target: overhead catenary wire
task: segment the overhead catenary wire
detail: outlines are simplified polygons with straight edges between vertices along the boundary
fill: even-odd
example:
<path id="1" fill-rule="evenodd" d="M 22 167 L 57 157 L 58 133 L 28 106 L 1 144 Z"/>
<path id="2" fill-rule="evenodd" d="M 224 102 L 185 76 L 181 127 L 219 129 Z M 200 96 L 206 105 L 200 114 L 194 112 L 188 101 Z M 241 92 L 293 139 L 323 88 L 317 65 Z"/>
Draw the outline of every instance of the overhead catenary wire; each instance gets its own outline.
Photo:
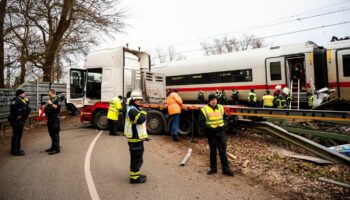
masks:
<path id="1" fill-rule="evenodd" d="M 320 13 L 303 17 L 297 17 L 306 13 L 310 13 L 310 12 L 323 9 L 332 7 L 337 6 L 341 4 L 348 3 L 350 2 L 350 0 L 346 0 L 348 1 L 343 1 L 338 3 L 329 5 L 315 9 L 313 9 L 297 14 L 291 16 L 273 20 L 263 23 L 246 28 L 238 30 L 231 32 L 227 32 L 213 35 L 195 39 L 170 44 L 167 46 L 176 46 L 191 43 L 198 41 L 202 41 L 204 40 L 213 38 L 224 35 L 228 35 L 236 33 L 244 32 L 245 31 L 259 29 L 288 23 L 295 21 L 299 21 L 299 22 L 303 20 L 314 18 L 323 16 L 333 14 L 350 10 L 350 7 L 346 8 L 339 9 L 331 11 L 328 10 L 327 12 Z M 280 21 L 283 20 L 285 21 Z"/>
<path id="2" fill-rule="evenodd" d="M 350 23 L 350 21 L 346 21 L 342 22 L 336 23 L 331 24 L 323 25 L 310 28 L 302 29 L 294 31 L 287 32 L 270 35 L 257 38 L 255 38 L 259 40 L 265 39 L 277 37 L 294 34 L 318 29 L 325 28 L 342 25 Z M 199 49 L 195 49 L 179 52 L 174 53 L 173 55 L 180 55 L 192 53 L 202 51 L 204 50 L 201 48 Z M 237 44 L 242 44 L 245 42 L 243 41 L 238 41 Z M 217 47 L 220 47 L 225 45 L 223 44 L 219 45 L 215 46 Z M 156 56 L 159 57 L 167 57 L 167 55 L 163 56 Z M 216 48 L 214 47 L 208 47 L 211 48 Z"/>

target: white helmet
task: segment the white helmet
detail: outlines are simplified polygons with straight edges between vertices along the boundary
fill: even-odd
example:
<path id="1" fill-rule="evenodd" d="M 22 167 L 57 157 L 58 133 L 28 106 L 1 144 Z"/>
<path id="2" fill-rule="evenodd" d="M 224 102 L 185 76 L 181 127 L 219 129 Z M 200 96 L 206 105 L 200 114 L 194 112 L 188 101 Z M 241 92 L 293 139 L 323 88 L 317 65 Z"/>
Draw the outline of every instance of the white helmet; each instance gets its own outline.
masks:
<path id="1" fill-rule="evenodd" d="M 287 95 L 289 95 L 289 90 L 290 92 L 289 88 L 285 87 L 283 89 L 283 93 Z"/>
<path id="2" fill-rule="evenodd" d="M 275 90 L 276 90 L 280 91 L 281 89 L 281 85 L 277 85 L 275 88 Z"/>
<path id="3" fill-rule="evenodd" d="M 132 91 L 130 96 L 131 100 L 143 100 L 142 91 L 138 89 Z"/>

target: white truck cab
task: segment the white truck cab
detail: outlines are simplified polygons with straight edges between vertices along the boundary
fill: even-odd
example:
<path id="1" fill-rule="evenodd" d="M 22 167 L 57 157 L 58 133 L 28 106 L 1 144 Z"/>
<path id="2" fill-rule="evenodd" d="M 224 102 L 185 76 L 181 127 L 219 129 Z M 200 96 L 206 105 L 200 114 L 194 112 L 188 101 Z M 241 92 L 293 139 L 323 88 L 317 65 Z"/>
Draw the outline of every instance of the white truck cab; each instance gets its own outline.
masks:
<path id="1" fill-rule="evenodd" d="M 165 78 L 163 75 L 150 72 L 150 56 L 145 52 L 134 50 L 124 47 L 103 50 L 92 53 L 87 56 L 84 64 L 84 68 L 71 68 L 70 72 L 68 88 L 67 102 L 73 104 L 78 108 L 82 108 L 81 115 L 81 121 L 84 123 L 91 123 L 100 129 L 106 129 L 108 125 L 108 121 L 106 117 L 109 102 L 113 97 L 118 96 L 127 97 L 128 93 L 135 89 L 141 89 L 147 102 L 153 103 L 164 102 L 165 98 Z"/>

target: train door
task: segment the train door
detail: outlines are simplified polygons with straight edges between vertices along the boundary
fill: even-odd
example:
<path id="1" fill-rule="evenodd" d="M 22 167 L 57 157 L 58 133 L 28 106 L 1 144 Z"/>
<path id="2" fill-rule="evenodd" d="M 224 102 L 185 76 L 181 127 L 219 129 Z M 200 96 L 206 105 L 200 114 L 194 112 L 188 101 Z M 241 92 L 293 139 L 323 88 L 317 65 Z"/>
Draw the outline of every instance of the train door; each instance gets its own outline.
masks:
<path id="1" fill-rule="evenodd" d="M 286 59 L 287 82 L 287 86 L 290 88 L 292 87 L 291 83 L 298 85 L 299 82 L 299 90 L 306 90 L 306 68 L 305 57 L 303 56 L 296 56 L 294 57 L 290 57 Z"/>
<path id="2" fill-rule="evenodd" d="M 283 57 L 277 57 L 275 58 L 268 58 L 266 61 L 266 86 L 267 89 L 272 90 L 278 85 L 281 85 L 282 87 L 286 85 L 285 68 L 285 58 Z"/>
<path id="3" fill-rule="evenodd" d="M 337 82 L 336 84 L 337 88 L 337 92 L 339 96 L 345 99 L 350 99 L 350 88 L 349 90 L 350 82 L 350 48 L 343 48 L 345 49 L 340 49 L 336 50 L 336 69 L 337 73 L 336 78 L 337 76 Z"/>
<path id="4" fill-rule="evenodd" d="M 80 108 L 84 106 L 84 102 L 86 83 L 86 70 L 82 69 L 77 69 L 74 68 L 70 69 L 70 74 L 69 84 L 67 84 L 67 103 L 71 103 L 75 105 L 78 108 Z"/>

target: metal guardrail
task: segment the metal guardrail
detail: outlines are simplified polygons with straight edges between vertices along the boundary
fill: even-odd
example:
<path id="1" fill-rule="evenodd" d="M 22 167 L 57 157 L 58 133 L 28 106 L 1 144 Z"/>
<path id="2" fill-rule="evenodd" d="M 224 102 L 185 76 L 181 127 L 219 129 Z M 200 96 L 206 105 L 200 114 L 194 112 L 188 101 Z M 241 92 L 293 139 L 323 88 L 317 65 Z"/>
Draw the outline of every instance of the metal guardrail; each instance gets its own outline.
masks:
<path id="1" fill-rule="evenodd" d="M 346 156 L 335 151 L 331 150 L 324 146 L 303 137 L 289 132 L 282 128 L 270 122 L 263 121 L 263 122 L 254 121 L 248 120 L 238 120 L 238 124 L 241 126 L 263 130 L 267 131 L 279 137 L 311 152 L 321 157 L 331 161 L 345 164 L 349 166 L 350 166 L 350 158 Z"/>
<path id="2" fill-rule="evenodd" d="M 58 94 L 62 93 L 66 93 L 66 84 L 62 83 L 37 82 L 26 82 L 17 88 L 18 89 L 23 89 L 26 93 L 27 97 L 30 101 L 30 106 L 32 109 L 32 113 L 37 112 L 40 107 L 42 101 L 44 101 L 48 98 L 47 95 L 49 89 L 55 89 Z M 12 99 L 15 95 L 15 93 L 16 89 L 5 89 L 0 89 L 0 124 L 6 122 L 7 122 L 7 117 L 9 116 L 10 108 L 10 104 Z"/>
<path id="3" fill-rule="evenodd" d="M 225 108 L 233 109 L 230 111 L 230 115 L 245 116 L 268 117 L 290 118 L 307 119 L 317 120 L 344 121 L 350 121 L 350 111 L 335 111 L 313 110 L 290 110 L 286 109 L 262 108 L 242 107 L 236 106 L 225 106 Z"/>

